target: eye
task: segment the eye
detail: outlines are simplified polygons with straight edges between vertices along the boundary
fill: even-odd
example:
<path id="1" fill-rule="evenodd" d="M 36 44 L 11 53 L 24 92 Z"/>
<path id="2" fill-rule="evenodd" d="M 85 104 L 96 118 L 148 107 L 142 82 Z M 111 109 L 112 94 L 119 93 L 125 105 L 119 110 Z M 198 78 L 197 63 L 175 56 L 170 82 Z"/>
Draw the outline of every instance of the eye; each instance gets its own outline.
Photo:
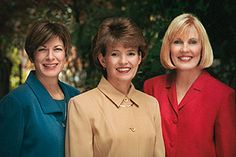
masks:
<path id="1" fill-rule="evenodd" d="M 182 44 L 183 42 L 179 39 L 177 39 L 173 41 L 173 44 Z"/>
<path id="2" fill-rule="evenodd" d="M 36 51 L 38 52 L 42 52 L 47 51 L 47 49 L 43 47 L 39 47 Z"/>
<path id="3" fill-rule="evenodd" d="M 194 39 L 190 39 L 189 42 L 189 44 L 197 44 L 198 42 L 198 40 Z"/>
<path id="4" fill-rule="evenodd" d="M 128 54 L 126 55 L 130 56 L 134 56 L 138 54 L 136 51 L 128 51 Z"/>
<path id="5" fill-rule="evenodd" d="M 119 55 L 118 52 L 113 51 L 112 53 L 111 51 L 111 56 L 118 56 Z"/>
<path id="6" fill-rule="evenodd" d="M 62 52 L 64 50 L 61 48 L 55 48 L 54 51 L 57 52 Z"/>

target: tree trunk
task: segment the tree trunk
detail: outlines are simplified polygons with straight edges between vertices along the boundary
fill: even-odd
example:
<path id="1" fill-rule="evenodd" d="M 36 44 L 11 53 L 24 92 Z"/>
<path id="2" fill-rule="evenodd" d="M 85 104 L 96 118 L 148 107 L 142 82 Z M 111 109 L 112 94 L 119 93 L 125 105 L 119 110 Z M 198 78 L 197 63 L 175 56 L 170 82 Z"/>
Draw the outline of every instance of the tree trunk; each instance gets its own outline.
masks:
<path id="1" fill-rule="evenodd" d="M 7 58 L 5 57 L 1 57 L 0 55 L 0 99 L 10 91 L 10 77 L 12 65 L 11 61 Z"/>

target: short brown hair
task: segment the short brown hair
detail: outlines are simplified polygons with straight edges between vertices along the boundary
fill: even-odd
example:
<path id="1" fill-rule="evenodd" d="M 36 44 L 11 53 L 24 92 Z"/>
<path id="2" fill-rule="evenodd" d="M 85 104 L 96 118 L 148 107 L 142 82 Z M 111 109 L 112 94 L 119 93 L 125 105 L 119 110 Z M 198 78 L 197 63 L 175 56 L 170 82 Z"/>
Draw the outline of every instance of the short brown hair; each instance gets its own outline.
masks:
<path id="1" fill-rule="evenodd" d="M 63 24 L 59 23 L 55 23 L 47 21 L 38 21 L 34 23 L 30 29 L 27 35 L 25 45 L 25 50 L 29 58 L 33 63 L 34 59 L 34 54 L 38 47 L 44 44 L 50 39 L 53 37 L 59 37 L 62 41 L 64 45 L 65 49 L 66 56 L 67 56 L 71 48 L 71 39 L 70 34 L 68 30 Z"/>
<path id="2" fill-rule="evenodd" d="M 103 21 L 100 25 L 96 34 L 93 40 L 92 47 L 92 54 L 93 60 L 98 69 L 102 69 L 103 68 L 98 59 L 98 55 L 101 53 L 104 57 L 106 53 L 106 49 L 107 45 L 112 44 L 120 43 L 124 45 L 126 47 L 133 47 L 138 48 L 139 55 L 141 55 L 143 60 L 145 58 L 147 54 L 147 50 L 148 46 L 141 30 L 130 18 L 124 17 L 115 17 L 111 18 L 108 18 Z"/>
<path id="3" fill-rule="evenodd" d="M 163 66 L 167 69 L 175 69 L 175 66 L 172 64 L 170 54 L 170 47 L 171 43 L 176 35 L 185 31 L 190 26 L 194 26 L 199 34 L 202 46 L 202 53 L 201 60 L 199 64 L 200 68 L 206 68 L 212 65 L 213 59 L 213 53 L 211 45 L 206 31 L 204 27 L 200 21 L 199 22 L 198 18 L 193 15 L 188 13 L 184 13 L 174 18 L 170 24 L 167 30 L 163 39 L 163 41 L 160 54 L 160 59 Z"/>

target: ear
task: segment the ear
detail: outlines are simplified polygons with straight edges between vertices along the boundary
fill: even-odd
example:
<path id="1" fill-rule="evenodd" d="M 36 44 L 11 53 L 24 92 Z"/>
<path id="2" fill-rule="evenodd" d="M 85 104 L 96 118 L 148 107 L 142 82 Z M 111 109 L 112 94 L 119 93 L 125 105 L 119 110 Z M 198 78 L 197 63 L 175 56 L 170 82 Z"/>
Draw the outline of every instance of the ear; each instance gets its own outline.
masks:
<path id="1" fill-rule="evenodd" d="M 98 55 L 98 59 L 100 63 L 103 67 L 104 68 L 106 68 L 105 57 L 101 54 L 103 53 L 99 53 Z"/>

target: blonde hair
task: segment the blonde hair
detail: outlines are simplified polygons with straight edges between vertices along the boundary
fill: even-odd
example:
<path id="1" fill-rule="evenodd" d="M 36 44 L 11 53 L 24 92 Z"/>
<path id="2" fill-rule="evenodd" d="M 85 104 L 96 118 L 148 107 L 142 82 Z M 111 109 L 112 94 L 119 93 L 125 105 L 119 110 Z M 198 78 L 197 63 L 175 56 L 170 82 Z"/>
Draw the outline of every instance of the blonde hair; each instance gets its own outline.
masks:
<path id="1" fill-rule="evenodd" d="M 160 54 L 160 61 L 164 68 L 169 69 L 175 69 L 175 65 L 172 64 L 170 53 L 170 47 L 171 43 L 176 35 L 183 32 L 191 26 L 195 27 L 199 35 L 202 46 L 202 50 L 201 59 L 199 65 L 199 67 L 203 69 L 211 66 L 213 62 L 213 53 L 211 45 L 206 31 L 204 27 L 200 21 L 199 22 L 198 18 L 193 15 L 188 13 L 184 13 L 174 18 L 170 24 L 164 36 Z"/>

